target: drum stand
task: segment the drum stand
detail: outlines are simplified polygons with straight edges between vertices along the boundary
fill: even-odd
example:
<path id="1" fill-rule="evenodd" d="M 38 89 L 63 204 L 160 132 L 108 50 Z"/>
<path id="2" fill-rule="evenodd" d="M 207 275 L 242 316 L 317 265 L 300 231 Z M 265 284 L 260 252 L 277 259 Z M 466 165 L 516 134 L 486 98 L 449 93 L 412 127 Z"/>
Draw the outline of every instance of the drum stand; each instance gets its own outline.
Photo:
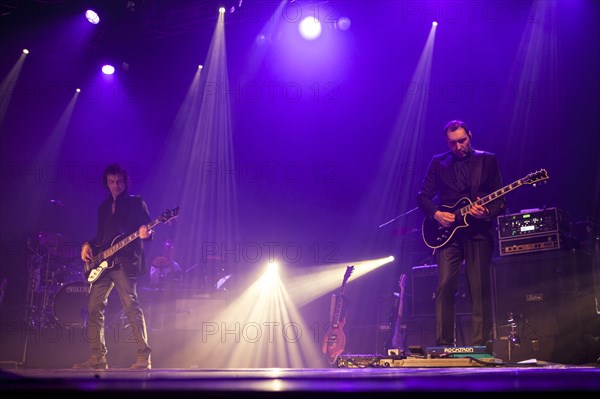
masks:
<path id="1" fill-rule="evenodd" d="M 27 293 L 27 301 L 26 324 L 31 327 L 37 327 L 41 328 L 53 322 L 52 300 L 54 293 L 53 289 L 56 284 L 56 276 L 48 257 L 46 257 L 46 261 L 42 263 L 34 264 L 29 268 L 29 279 Z M 45 268 L 41 269 L 44 264 Z"/>
<path id="2" fill-rule="evenodd" d="M 25 330 L 37 326 L 37 322 L 39 310 L 36 304 L 36 292 L 40 284 L 41 278 L 40 264 L 43 257 L 35 249 L 31 247 L 31 243 L 27 239 L 27 248 L 30 252 L 30 256 L 27 257 L 27 263 L 28 277 L 26 291 L 26 298 L 25 302 L 26 306 L 22 328 Z M 24 335 L 23 347 L 20 361 L 15 362 L 15 367 L 20 368 L 26 365 L 28 350 L 28 343 L 29 335 L 28 331 L 23 331 L 22 335 Z"/>
<path id="3" fill-rule="evenodd" d="M 499 339 L 507 341 L 508 362 L 512 361 L 512 353 L 514 348 L 520 346 L 521 342 L 520 338 L 518 334 L 519 330 L 519 326 L 520 320 L 522 316 L 515 313 L 510 312 L 507 314 L 508 318 L 505 322 L 506 324 L 499 325 L 498 328 L 503 330 L 503 333 L 499 333 Z"/>
<path id="4" fill-rule="evenodd" d="M 23 327 L 26 331 L 23 332 L 24 337 L 21 361 L 17 362 L 17 367 L 22 367 L 26 365 L 28 350 L 29 329 L 41 329 L 53 322 L 53 314 L 52 305 L 53 293 L 51 289 L 55 284 L 55 272 L 51 267 L 49 255 L 41 255 L 34 249 L 29 246 L 32 255 L 28 260 L 28 279 L 26 293 L 26 308 Z M 42 266 L 46 267 L 42 271 Z"/>

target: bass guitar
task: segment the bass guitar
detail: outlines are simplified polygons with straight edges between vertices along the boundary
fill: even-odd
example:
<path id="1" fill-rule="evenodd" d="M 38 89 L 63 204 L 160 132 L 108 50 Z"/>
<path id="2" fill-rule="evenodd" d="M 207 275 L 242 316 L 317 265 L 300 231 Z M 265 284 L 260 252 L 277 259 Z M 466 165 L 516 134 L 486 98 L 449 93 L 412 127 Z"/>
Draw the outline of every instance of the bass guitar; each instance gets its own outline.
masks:
<path id="1" fill-rule="evenodd" d="M 112 240 L 110 246 L 95 256 L 89 261 L 84 263 L 84 276 L 88 284 L 96 282 L 102 275 L 107 270 L 114 266 L 112 259 L 117 252 L 132 242 L 139 238 L 139 230 L 136 230 L 135 232 L 123 238 L 119 235 Z M 168 222 L 177 217 L 179 212 L 179 207 L 174 208 L 174 209 L 163 212 L 161 216 L 151 222 L 147 226 L 149 230 L 158 224 Z"/>
<path id="2" fill-rule="evenodd" d="M 338 294 L 335 299 L 335 304 L 329 331 L 325 334 L 322 346 L 322 352 L 325 354 L 329 364 L 334 365 L 338 357 L 343 351 L 345 346 L 346 340 L 345 334 L 343 328 L 346 322 L 346 318 L 341 318 L 341 313 L 343 301 L 343 296 L 346 283 L 354 270 L 354 266 L 347 266 L 341 287 Z"/>
<path id="3" fill-rule="evenodd" d="M 468 197 L 463 197 L 452 206 L 447 206 L 443 205 L 439 207 L 439 211 L 453 213 L 455 216 L 455 221 L 448 227 L 444 227 L 436 220 L 432 218 L 427 218 L 423 221 L 422 228 L 422 236 L 425 243 L 428 247 L 435 249 L 439 248 L 447 244 L 458 229 L 467 227 L 469 226 L 468 219 L 473 217 L 468 214 L 474 204 L 484 205 L 496 199 L 525 184 L 533 184 L 549 179 L 546 169 L 541 169 L 526 176 L 473 202 Z"/>

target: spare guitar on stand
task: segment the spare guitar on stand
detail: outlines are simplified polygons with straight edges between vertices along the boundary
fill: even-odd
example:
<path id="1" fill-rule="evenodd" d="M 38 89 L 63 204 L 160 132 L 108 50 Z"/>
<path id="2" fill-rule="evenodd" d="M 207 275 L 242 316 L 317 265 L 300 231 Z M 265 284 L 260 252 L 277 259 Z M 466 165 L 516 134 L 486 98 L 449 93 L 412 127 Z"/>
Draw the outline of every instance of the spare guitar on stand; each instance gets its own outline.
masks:
<path id="1" fill-rule="evenodd" d="M 346 341 L 346 337 L 343 328 L 346 322 L 346 317 L 341 317 L 344 298 L 344 294 L 345 286 L 354 269 L 354 266 L 347 266 L 339 293 L 335 297 L 335 304 L 331 319 L 331 326 L 328 332 L 325 334 L 322 346 L 322 351 L 325 355 L 329 364 L 332 365 L 336 364 L 337 359 L 340 354 L 343 353 Z"/>
<path id="2" fill-rule="evenodd" d="M 391 341 L 391 348 L 387 348 L 390 349 L 397 350 L 396 355 L 400 355 L 405 353 L 406 349 L 406 325 L 403 319 L 404 302 L 406 281 L 406 274 L 402 273 L 400 277 L 399 284 L 399 290 L 398 305 L 394 324 L 393 325 L 393 333 Z"/>

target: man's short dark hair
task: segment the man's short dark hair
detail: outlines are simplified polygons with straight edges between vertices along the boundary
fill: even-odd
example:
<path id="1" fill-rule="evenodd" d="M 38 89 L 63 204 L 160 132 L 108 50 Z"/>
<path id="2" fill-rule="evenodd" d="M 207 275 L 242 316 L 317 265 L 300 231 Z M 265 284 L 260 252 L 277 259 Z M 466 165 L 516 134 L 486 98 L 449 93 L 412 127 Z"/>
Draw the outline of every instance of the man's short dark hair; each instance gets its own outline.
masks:
<path id="1" fill-rule="evenodd" d="M 447 137 L 447 133 L 450 132 L 448 131 L 453 132 L 461 128 L 463 128 L 467 134 L 467 135 L 471 136 L 471 132 L 468 126 L 465 122 L 458 120 L 452 120 L 446 124 L 443 130 L 445 136 Z"/>
<path id="2" fill-rule="evenodd" d="M 108 180 L 107 182 L 108 175 L 121 175 L 124 179 L 126 190 L 128 189 L 129 185 L 129 175 L 127 170 L 118 164 L 114 163 L 107 166 L 104 170 L 102 181 L 103 186 L 108 190 Z"/>

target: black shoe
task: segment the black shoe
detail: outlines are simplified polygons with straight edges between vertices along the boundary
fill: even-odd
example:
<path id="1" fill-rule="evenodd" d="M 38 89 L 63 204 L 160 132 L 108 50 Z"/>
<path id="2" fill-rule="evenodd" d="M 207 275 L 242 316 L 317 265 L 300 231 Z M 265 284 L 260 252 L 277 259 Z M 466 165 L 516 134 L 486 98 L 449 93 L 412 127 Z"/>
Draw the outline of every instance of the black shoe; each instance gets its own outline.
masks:
<path id="1" fill-rule="evenodd" d="M 151 368 L 151 358 L 150 354 L 146 354 L 148 355 L 138 355 L 136 359 L 136 362 L 131 365 L 130 368 L 133 369 L 146 370 L 150 370 Z"/>
<path id="2" fill-rule="evenodd" d="M 77 363 L 73 365 L 73 369 L 108 369 L 108 364 L 105 356 L 99 357 L 91 355 L 86 361 L 81 363 Z"/>

